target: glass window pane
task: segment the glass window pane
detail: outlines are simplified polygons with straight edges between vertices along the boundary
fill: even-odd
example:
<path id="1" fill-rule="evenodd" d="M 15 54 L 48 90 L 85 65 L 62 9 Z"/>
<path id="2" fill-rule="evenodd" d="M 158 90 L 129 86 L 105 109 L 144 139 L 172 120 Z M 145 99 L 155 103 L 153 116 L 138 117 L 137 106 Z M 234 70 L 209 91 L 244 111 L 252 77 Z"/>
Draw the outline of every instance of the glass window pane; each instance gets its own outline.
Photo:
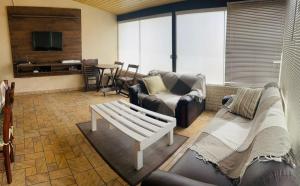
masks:
<path id="1" fill-rule="evenodd" d="M 126 63 L 125 67 L 126 69 L 128 64 L 139 64 L 139 21 L 130 21 L 132 22 L 128 22 L 120 23 L 118 25 L 118 55 L 119 61 Z"/>
<path id="2" fill-rule="evenodd" d="M 206 80 L 208 84 L 224 84 L 224 73 L 225 39 L 225 19 L 226 13 L 223 9 L 223 11 L 199 12 L 195 13 L 183 14 L 177 15 L 177 72 L 182 73 L 200 73 L 206 75 Z"/>
<path id="3" fill-rule="evenodd" d="M 168 71 L 172 71 L 172 61 L 170 57 L 172 50 L 172 21 L 171 16 L 161 17 L 142 20 L 140 24 L 141 31 L 140 29 L 141 35 L 141 67 L 140 72 L 146 75 L 149 71 L 154 69 Z"/>

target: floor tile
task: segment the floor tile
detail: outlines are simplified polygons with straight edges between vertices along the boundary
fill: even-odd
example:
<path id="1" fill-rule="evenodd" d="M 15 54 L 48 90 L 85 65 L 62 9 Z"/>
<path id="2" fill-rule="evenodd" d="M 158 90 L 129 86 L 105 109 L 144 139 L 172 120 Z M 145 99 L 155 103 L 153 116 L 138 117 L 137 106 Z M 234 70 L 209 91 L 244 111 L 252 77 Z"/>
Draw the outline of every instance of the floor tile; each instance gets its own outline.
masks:
<path id="1" fill-rule="evenodd" d="M 75 173 L 75 176 L 74 174 L 77 184 L 80 186 L 85 186 L 89 185 L 90 186 L 97 186 L 104 185 L 104 183 L 102 179 L 100 177 L 96 172 L 96 171 L 92 169 L 92 170 L 85 171 L 80 173 Z"/>
<path id="2" fill-rule="evenodd" d="M 89 162 L 86 157 L 82 156 L 81 157 L 73 159 L 67 160 L 70 168 L 72 171 L 73 172 L 80 172 L 88 170 L 93 168 Z"/>
<path id="3" fill-rule="evenodd" d="M 116 186 L 128 184 L 113 171 L 93 148 L 80 131 L 75 123 L 85 122 L 90 120 L 90 116 L 89 105 L 95 103 L 103 103 L 126 98 L 117 95 L 111 95 L 104 97 L 95 92 L 87 92 L 73 91 L 71 92 L 17 96 L 15 97 L 14 114 L 15 138 L 15 149 L 16 155 L 15 162 L 12 167 L 13 181 L 12 186 L 33 185 L 40 186 L 59 185 L 109 185 Z M 185 143 L 189 144 L 193 141 L 206 123 L 213 117 L 214 113 L 204 112 L 188 129 L 176 129 L 174 132 L 192 138 Z M 174 153 L 174 155 L 162 165 L 163 170 L 168 170 L 181 156 L 188 145 L 183 145 L 180 149 L 178 153 Z M 0 185 L 7 185 L 5 172 L 0 172 Z M 2 163 L 0 167 L 0 171 L 4 169 Z"/>
<path id="4" fill-rule="evenodd" d="M 38 174 L 31 176 L 26 176 L 26 184 L 28 185 L 32 185 L 45 182 L 49 182 L 49 177 L 48 173 L 41 173 L 43 174 Z"/>
<path id="5" fill-rule="evenodd" d="M 71 170 L 68 168 L 64 169 L 60 169 L 50 172 L 49 171 L 50 179 L 55 179 L 68 176 L 72 176 Z"/>

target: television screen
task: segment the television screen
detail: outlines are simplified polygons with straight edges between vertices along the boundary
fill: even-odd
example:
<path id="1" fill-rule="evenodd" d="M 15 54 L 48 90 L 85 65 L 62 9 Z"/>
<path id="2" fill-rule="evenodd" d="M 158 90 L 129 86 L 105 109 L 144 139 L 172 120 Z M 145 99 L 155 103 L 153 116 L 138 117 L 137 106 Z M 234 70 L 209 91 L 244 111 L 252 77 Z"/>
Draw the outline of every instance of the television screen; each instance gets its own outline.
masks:
<path id="1" fill-rule="evenodd" d="M 61 51 L 62 49 L 62 32 L 32 32 L 32 40 L 33 50 L 36 51 Z"/>

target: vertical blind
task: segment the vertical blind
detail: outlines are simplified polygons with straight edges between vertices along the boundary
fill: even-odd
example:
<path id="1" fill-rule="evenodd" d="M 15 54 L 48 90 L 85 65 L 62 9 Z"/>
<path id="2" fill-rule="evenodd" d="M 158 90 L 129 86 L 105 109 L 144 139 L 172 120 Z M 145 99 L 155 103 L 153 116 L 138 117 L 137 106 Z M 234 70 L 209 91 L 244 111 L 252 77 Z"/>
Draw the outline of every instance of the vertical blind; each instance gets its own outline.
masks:
<path id="1" fill-rule="evenodd" d="M 268 82 L 278 82 L 282 49 L 284 25 L 285 5 L 285 0 L 259 0 L 255 1 L 237 2 L 228 4 L 227 17 L 226 57 L 225 70 L 225 82 L 231 84 L 253 86 L 262 86 Z"/>
<path id="2" fill-rule="evenodd" d="M 300 82 L 300 0 L 288 0 L 287 7 L 286 21 L 284 39 L 283 52 L 282 67 L 280 80 L 281 88 L 286 105 L 285 109 L 290 137 L 292 144 L 293 149 L 296 155 L 296 159 L 300 162 L 300 141 L 299 137 L 300 129 Z"/>

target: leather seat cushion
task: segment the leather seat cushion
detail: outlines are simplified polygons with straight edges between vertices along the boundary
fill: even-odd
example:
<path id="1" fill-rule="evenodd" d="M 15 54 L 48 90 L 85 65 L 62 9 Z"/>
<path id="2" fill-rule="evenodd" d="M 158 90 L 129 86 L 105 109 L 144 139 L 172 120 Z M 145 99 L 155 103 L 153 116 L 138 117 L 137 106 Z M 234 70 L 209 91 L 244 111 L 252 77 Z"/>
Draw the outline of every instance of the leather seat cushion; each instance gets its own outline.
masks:
<path id="1" fill-rule="evenodd" d="M 170 172 L 192 179 L 211 184 L 218 185 L 227 186 L 231 186 L 233 185 L 231 180 L 219 171 L 211 164 L 198 159 L 197 156 L 196 152 L 189 150 L 187 150 L 187 151 L 175 165 L 171 168 Z"/>

